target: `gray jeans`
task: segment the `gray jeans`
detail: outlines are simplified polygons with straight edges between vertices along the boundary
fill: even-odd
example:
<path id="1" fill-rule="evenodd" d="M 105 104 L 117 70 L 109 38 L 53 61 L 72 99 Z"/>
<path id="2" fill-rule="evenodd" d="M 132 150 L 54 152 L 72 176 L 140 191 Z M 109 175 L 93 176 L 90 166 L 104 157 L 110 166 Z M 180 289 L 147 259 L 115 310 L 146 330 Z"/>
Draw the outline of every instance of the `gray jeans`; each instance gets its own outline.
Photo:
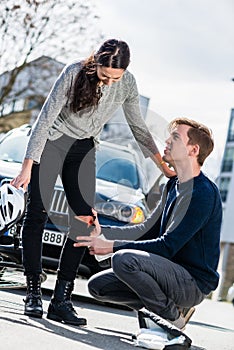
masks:
<path id="1" fill-rule="evenodd" d="M 138 310 L 144 307 L 162 317 L 169 320 L 176 320 L 179 316 L 179 308 L 190 307 L 194 306 L 200 303 L 205 297 L 198 287 L 196 282 L 186 269 L 179 265 L 172 262 L 164 257 L 138 250 L 123 249 L 115 253 L 112 258 L 112 268 L 99 273 L 91 277 L 88 283 L 89 293 L 97 299 L 106 302 L 111 302 L 125 305 L 133 309 Z"/>

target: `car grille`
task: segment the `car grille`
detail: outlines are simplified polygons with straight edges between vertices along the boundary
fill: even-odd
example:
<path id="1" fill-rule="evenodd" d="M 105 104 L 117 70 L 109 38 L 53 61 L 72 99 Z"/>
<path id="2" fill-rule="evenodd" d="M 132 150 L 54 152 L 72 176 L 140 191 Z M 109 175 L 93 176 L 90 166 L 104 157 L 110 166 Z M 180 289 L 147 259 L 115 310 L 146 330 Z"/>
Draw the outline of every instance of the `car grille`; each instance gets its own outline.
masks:
<path id="1" fill-rule="evenodd" d="M 55 188 L 53 195 L 52 201 L 50 209 L 50 214 L 59 214 L 57 215 L 66 214 L 67 216 L 68 212 L 68 205 L 65 194 L 64 190 L 60 188 Z"/>

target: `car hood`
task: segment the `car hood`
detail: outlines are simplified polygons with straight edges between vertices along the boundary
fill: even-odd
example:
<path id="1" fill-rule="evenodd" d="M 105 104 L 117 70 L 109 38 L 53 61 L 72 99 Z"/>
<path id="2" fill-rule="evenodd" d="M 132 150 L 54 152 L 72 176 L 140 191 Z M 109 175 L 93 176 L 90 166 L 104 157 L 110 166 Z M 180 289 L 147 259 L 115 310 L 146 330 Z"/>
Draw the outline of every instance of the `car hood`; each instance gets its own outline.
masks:
<path id="1" fill-rule="evenodd" d="M 17 163 L 9 162 L 1 160 L 0 161 L 1 177 L 11 178 L 15 178 L 19 173 L 21 169 L 22 165 L 21 163 Z"/>
<path id="2" fill-rule="evenodd" d="M 138 189 L 137 190 L 123 185 L 107 181 L 100 179 L 96 179 L 96 192 L 103 196 L 104 196 L 112 200 L 121 202 L 126 203 L 130 203 L 134 204 L 141 200 L 145 197 L 140 188 Z"/>

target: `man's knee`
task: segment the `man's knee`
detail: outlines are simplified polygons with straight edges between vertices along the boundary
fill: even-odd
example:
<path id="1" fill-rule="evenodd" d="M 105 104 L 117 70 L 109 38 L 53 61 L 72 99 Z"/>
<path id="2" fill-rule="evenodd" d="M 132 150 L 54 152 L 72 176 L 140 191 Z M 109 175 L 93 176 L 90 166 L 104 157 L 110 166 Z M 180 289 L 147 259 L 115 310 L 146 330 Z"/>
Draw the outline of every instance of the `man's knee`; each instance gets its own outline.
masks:
<path id="1" fill-rule="evenodd" d="M 114 272 L 117 276 L 122 274 L 123 273 L 127 273 L 134 272 L 137 268 L 138 265 L 137 262 L 136 254 L 129 250 L 119 250 L 121 251 L 117 251 L 112 257 L 112 267 Z"/>

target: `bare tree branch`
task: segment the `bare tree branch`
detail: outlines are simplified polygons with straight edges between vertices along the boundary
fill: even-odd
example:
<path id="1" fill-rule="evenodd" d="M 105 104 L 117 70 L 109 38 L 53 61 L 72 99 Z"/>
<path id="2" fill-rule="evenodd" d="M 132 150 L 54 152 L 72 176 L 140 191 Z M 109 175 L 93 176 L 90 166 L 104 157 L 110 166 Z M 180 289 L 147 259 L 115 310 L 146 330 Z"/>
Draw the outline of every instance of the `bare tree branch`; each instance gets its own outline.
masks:
<path id="1" fill-rule="evenodd" d="M 99 18 L 96 12 L 94 0 L 1 0 L 0 5 L 0 35 L 1 39 L 0 52 L 0 74 L 7 72 L 0 81 L 0 104 L 2 105 L 11 96 L 13 88 L 19 75 L 25 68 L 29 61 L 41 56 L 47 56 L 65 62 L 76 59 L 81 56 L 85 56 L 91 52 L 96 44 L 101 41 L 102 36 L 99 30 L 97 30 L 97 23 Z"/>

